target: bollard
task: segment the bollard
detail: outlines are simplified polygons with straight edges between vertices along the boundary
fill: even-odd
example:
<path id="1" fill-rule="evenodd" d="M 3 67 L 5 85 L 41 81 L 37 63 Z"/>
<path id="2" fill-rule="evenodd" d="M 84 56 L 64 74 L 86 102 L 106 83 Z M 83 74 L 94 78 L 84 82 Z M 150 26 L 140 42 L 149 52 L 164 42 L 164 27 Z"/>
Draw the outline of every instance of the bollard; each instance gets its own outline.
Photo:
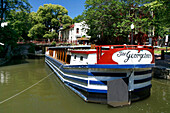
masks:
<path id="1" fill-rule="evenodd" d="M 165 58 L 164 54 L 164 50 L 161 50 L 161 60 L 164 60 Z"/>

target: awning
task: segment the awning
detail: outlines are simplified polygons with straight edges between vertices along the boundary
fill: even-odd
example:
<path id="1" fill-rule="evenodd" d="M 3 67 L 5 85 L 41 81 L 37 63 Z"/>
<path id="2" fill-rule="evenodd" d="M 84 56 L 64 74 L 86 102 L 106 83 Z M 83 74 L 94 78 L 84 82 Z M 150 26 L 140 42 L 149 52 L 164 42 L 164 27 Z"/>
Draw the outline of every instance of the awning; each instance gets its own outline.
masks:
<path id="1" fill-rule="evenodd" d="M 80 37 L 82 38 L 78 38 L 77 40 L 80 40 L 87 41 L 85 40 L 89 41 L 89 39 L 85 37 Z"/>

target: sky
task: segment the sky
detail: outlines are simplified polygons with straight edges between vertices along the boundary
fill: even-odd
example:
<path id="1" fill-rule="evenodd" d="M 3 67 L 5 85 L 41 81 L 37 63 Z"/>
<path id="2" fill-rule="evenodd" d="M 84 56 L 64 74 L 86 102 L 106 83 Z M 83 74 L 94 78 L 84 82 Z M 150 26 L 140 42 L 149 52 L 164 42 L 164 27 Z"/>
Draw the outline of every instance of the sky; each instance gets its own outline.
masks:
<path id="1" fill-rule="evenodd" d="M 68 14 L 72 19 L 77 16 L 81 14 L 82 14 L 83 10 L 85 10 L 84 5 L 84 4 L 86 0 L 28 0 L 28 1 L 31 5 L 33 8 L 30 10 L 33 12 L 37 12 L 38 8 L 40 7 L 38 6 L 43 6 L 43 4 L 51 4 L 49 3 L 54 4 L 58 4 L 64 7 L 68 10 Z"/>

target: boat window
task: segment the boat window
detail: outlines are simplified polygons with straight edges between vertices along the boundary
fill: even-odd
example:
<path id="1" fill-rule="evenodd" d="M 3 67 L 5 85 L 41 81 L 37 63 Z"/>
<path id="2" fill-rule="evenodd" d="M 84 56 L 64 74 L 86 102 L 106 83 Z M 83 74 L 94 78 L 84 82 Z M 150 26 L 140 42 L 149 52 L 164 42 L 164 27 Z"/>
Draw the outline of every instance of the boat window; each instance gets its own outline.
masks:
<path id="1" fill-rule="evenodd" d="M 74 55 L 74 59 L 76 59 L 76 55 Z"/>
<path id="2" fill-rule="evenodd" d="M 80 61 L 83 61 L 83 56 L 81 56 L 80 59 Z"/>

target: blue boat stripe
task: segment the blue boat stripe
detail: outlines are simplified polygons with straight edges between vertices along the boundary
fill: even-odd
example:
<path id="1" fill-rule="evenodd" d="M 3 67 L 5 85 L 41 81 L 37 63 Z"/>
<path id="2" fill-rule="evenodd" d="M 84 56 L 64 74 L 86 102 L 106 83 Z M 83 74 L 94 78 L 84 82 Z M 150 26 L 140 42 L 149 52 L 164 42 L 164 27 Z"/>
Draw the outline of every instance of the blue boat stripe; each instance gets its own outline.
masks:
<path id="1" fill-rule="evenodd" d="M 80 75 L 88 75 L 88 71 L 74 71 L 73 69 L 71 72 L 70 70 L 67 70 L 63 68 L 64 65 L 63 66 L 61 66 L 62 64 L 57 64 L 58 62 L 57 60 L 56 61 L 54 61 L 55 60 L 49 57 L 49 59 L 53 64 L 56 65 L 57 67 L 60 67 L 61 71 L 63 71 L 64 73 L 80 74 Z M 60 66 L 61 66 L 61 67 Z"/>
<path id="2" fill-rule="evenodd" d="M 88 68 L 88 65 L 65 65 L 62 67 L 67 68 Z"/>
<path id="3" fill-rule="evenodd" d="M 54 61 L 54 60 L 58 62 L 54 62 L 57 63 L 58 65 L 62 65 L 62 63 L 61 63 L 54 59 L 49 56 L 46 55 L 46 59 L 47 58 L 53 61 Z"/>
<path id="4" fill-rule="evenodd" d="M 109 72 L 111 73 L 103 72 L 90 72 L 95 76 L 99 76 L 112 77 L 126 77 L 127 75 L 127 73 L 117 73 Z"/>
<path id="5" fill-rule="evenodd" d="M 87 92 L 100 93 L 107 93 L 107 90 L 104 90 L 92 89 L 85 88 L 75 84 L 68 82 L 64 82 L 71 86 L 85 91 Z"/>
<path id="6" fill-rule="evenodd" d="M 144 90 L 148 88 L 151 88 L 152 86 L 153 85 L 148 85 L 148 86 L 137 89 L 134 89 L 134 92 L 138 92 Z"/>
<path id="7" fill-rule="evenodd" d="M 88 81 L 88 80 L 81 79 L 77 78 L 70 77 L 63 74 L 59 71 L 56 71 L 61 75 L 62 75 L 63 78 L 67 78 L 81 82 L 86 83 L 87 85 Z M 50 65 L 54 68 L 56 69 L 54 70 L 57 70 L 54 66 Z"/>
<path id="8" fill-rule="evenodd" d="M 90 84 L 101 85 L 107 85 L 107 81 L 89 81 Z"/>
<path id="9" fill-rule="evenodd" d="M 105 68 L 112 69 L 110 68 L 118 69 L 122 69 L 137 68 L 150 68 L 156 65 L 154 64 L 132 64 L 124 65 L 110 64 L 111 65 L 103 64 L 90 64 L 86 65 L 66 65 L 62 67 L 71 68 Z"/>
<path id="10" fill-rule="evenodd" d="M 59 74 L 58 71 L 56 71 L 52 65 L 46 60 L 47 65 L 49 65 L 49 66 L 56 74 L 60 79 L 63 83 L 64 82 L 64 78 L 63 80 L 62 76 L 58 75 Z"/>
<path id="11" fill-rule="evenodd" d="M 88 72 L 83 71 L 85 72 L 80 71 L 76 71 L 64 70 L 65 73 L 69 73 L 82 75 L 88 75 Z"/>
<path id="12" fill-rule="evenodd" d="M 142 75 L 152 73 L 152 70 L 146 70 L 146 71 L 134 72 L 134 75 Z"/>
<path id="13" fill-rule="evenodd" d="M 147 78 L 138 80 L 134 80 L 134 84 L 142 83 L 145 82 L 153 80 L 152 79 L 152 77 Z"/>
<path id="14" fill-rule="evenodd" d="M 74 88 L 74 87 L 85 91 L 88 92 L 101 93 L 107 93 L 107 90 L 101 90 L 89 89 L 75 84 L 65 81 L 63 81 L 66 85 Z M 87 100 L 87 99 L 82 93 L 77 90 L 75 90 L 76 92 L 77 93 L 82 97 Z M 48 64 L 48 65 L 52 66 L 53 69 L 54 67 L 52 65 Z M 61 78 L 60 78 L 61 80 L 63 79 Z M 48 62 L 48 61 L 47 60 L 47 62 Z M 57 74 L 57 73 L 56 72 L 56 74 Z"/>
<path id="15" fill-rule="evenodd" d="M 71 89 L 82 98 L 86 101 L 88 100 L 87 97 L 82 94 L 82 93 L 71 86 L 67 84 L 65 85 L 67 86 Z"/>
<path id="16" fill-rule="evenodd" d="M 80 78 L 75 78 L 67 76 L 66 76 L 62 74 L 64 78 L 68 78 L 76 81 L 82 82 L 87 84 L 88 82 L 88 80 L 78 79 Z"/>
<path id="17" fill-rule="evenodd" d="M 138 68 L 150 68 L 154 66 L 154 64 L 141 64 L 117 65 L 109 64 L 111 65 L 102 64 L 98 64 L 80 65 L 64 65 L 55 59 L 52 58 L 46 55 L 46 61 L 48 65 L 49 65 L 54 69 L 56 74 L 60 74 L 57 76 L 60 76 L 64 78 L 68 78 L 73 80 L 88 84 L 88 80 L 85 80 L 80 78 L 76 78 L 65 75 L 65 73 L 70 73 L 77 74 L 81 75 L 94 76 L 94 73 L 92 73 L 89 71 L 71 71 L 66 69 L 69 68 L 80 68 L 84 69 L 91 68 L 112 69 L 121 69 Z M 63 80 L 64 83 L 66 83 L 74 88 L 82 89 L 83 90 L 88 92 L 99 93 L 107 93 L 107 90 L 94 89 L 90 89 L 84 85 L 80 85 L 80 84 L 75 82 L 75 83 L 68 80 L 66 81 Z M 143 78 L 145 79 L 134 80 L 134 82 L 137 86 L 138 84 L 139 83 L 143 83 L 151 80 L 152 78 L 153 77 Z M 107 81 L 101 82 L 103 81 L 94 81 L 93 80 L 89 81 L 90 84 L 101 85 L 106 85 L 105 82 L 107 83 Z M 152 70 L 148 70 L 146 71 L 134 72 L 134 73 L 136 76 L 139 75 L 147 74 L 151 73 Z M 135 89 L 134 90 L 134 91 L 138 91 L 146 89 L 147 88 L 149 88 L 153 85 L 149 85 L 141 88 Z M 60 71 L 59 72 L 57 68 L 56 70 L 56 67 L 59 68 Z M 108 74 L 106 73 L 105 73 L 103 74 Z"/>
<path id="18" fill-rule="evenodd" d="M 88 76 L 95 76 L 90 72 L 88 72 Z"/>
<path id="19" fill-rule="evenodd" d="M 156 64 L 136 64 L 122 65 L 108 65 L 104 64 L 106 65 L 94 64 L 96 65 L 88 65 L 88 68 L 106 68 L 111 69 L 109 68 L 119 69 L 123 69 L 136 68 L 150 68 L 154 66 Z"/>

